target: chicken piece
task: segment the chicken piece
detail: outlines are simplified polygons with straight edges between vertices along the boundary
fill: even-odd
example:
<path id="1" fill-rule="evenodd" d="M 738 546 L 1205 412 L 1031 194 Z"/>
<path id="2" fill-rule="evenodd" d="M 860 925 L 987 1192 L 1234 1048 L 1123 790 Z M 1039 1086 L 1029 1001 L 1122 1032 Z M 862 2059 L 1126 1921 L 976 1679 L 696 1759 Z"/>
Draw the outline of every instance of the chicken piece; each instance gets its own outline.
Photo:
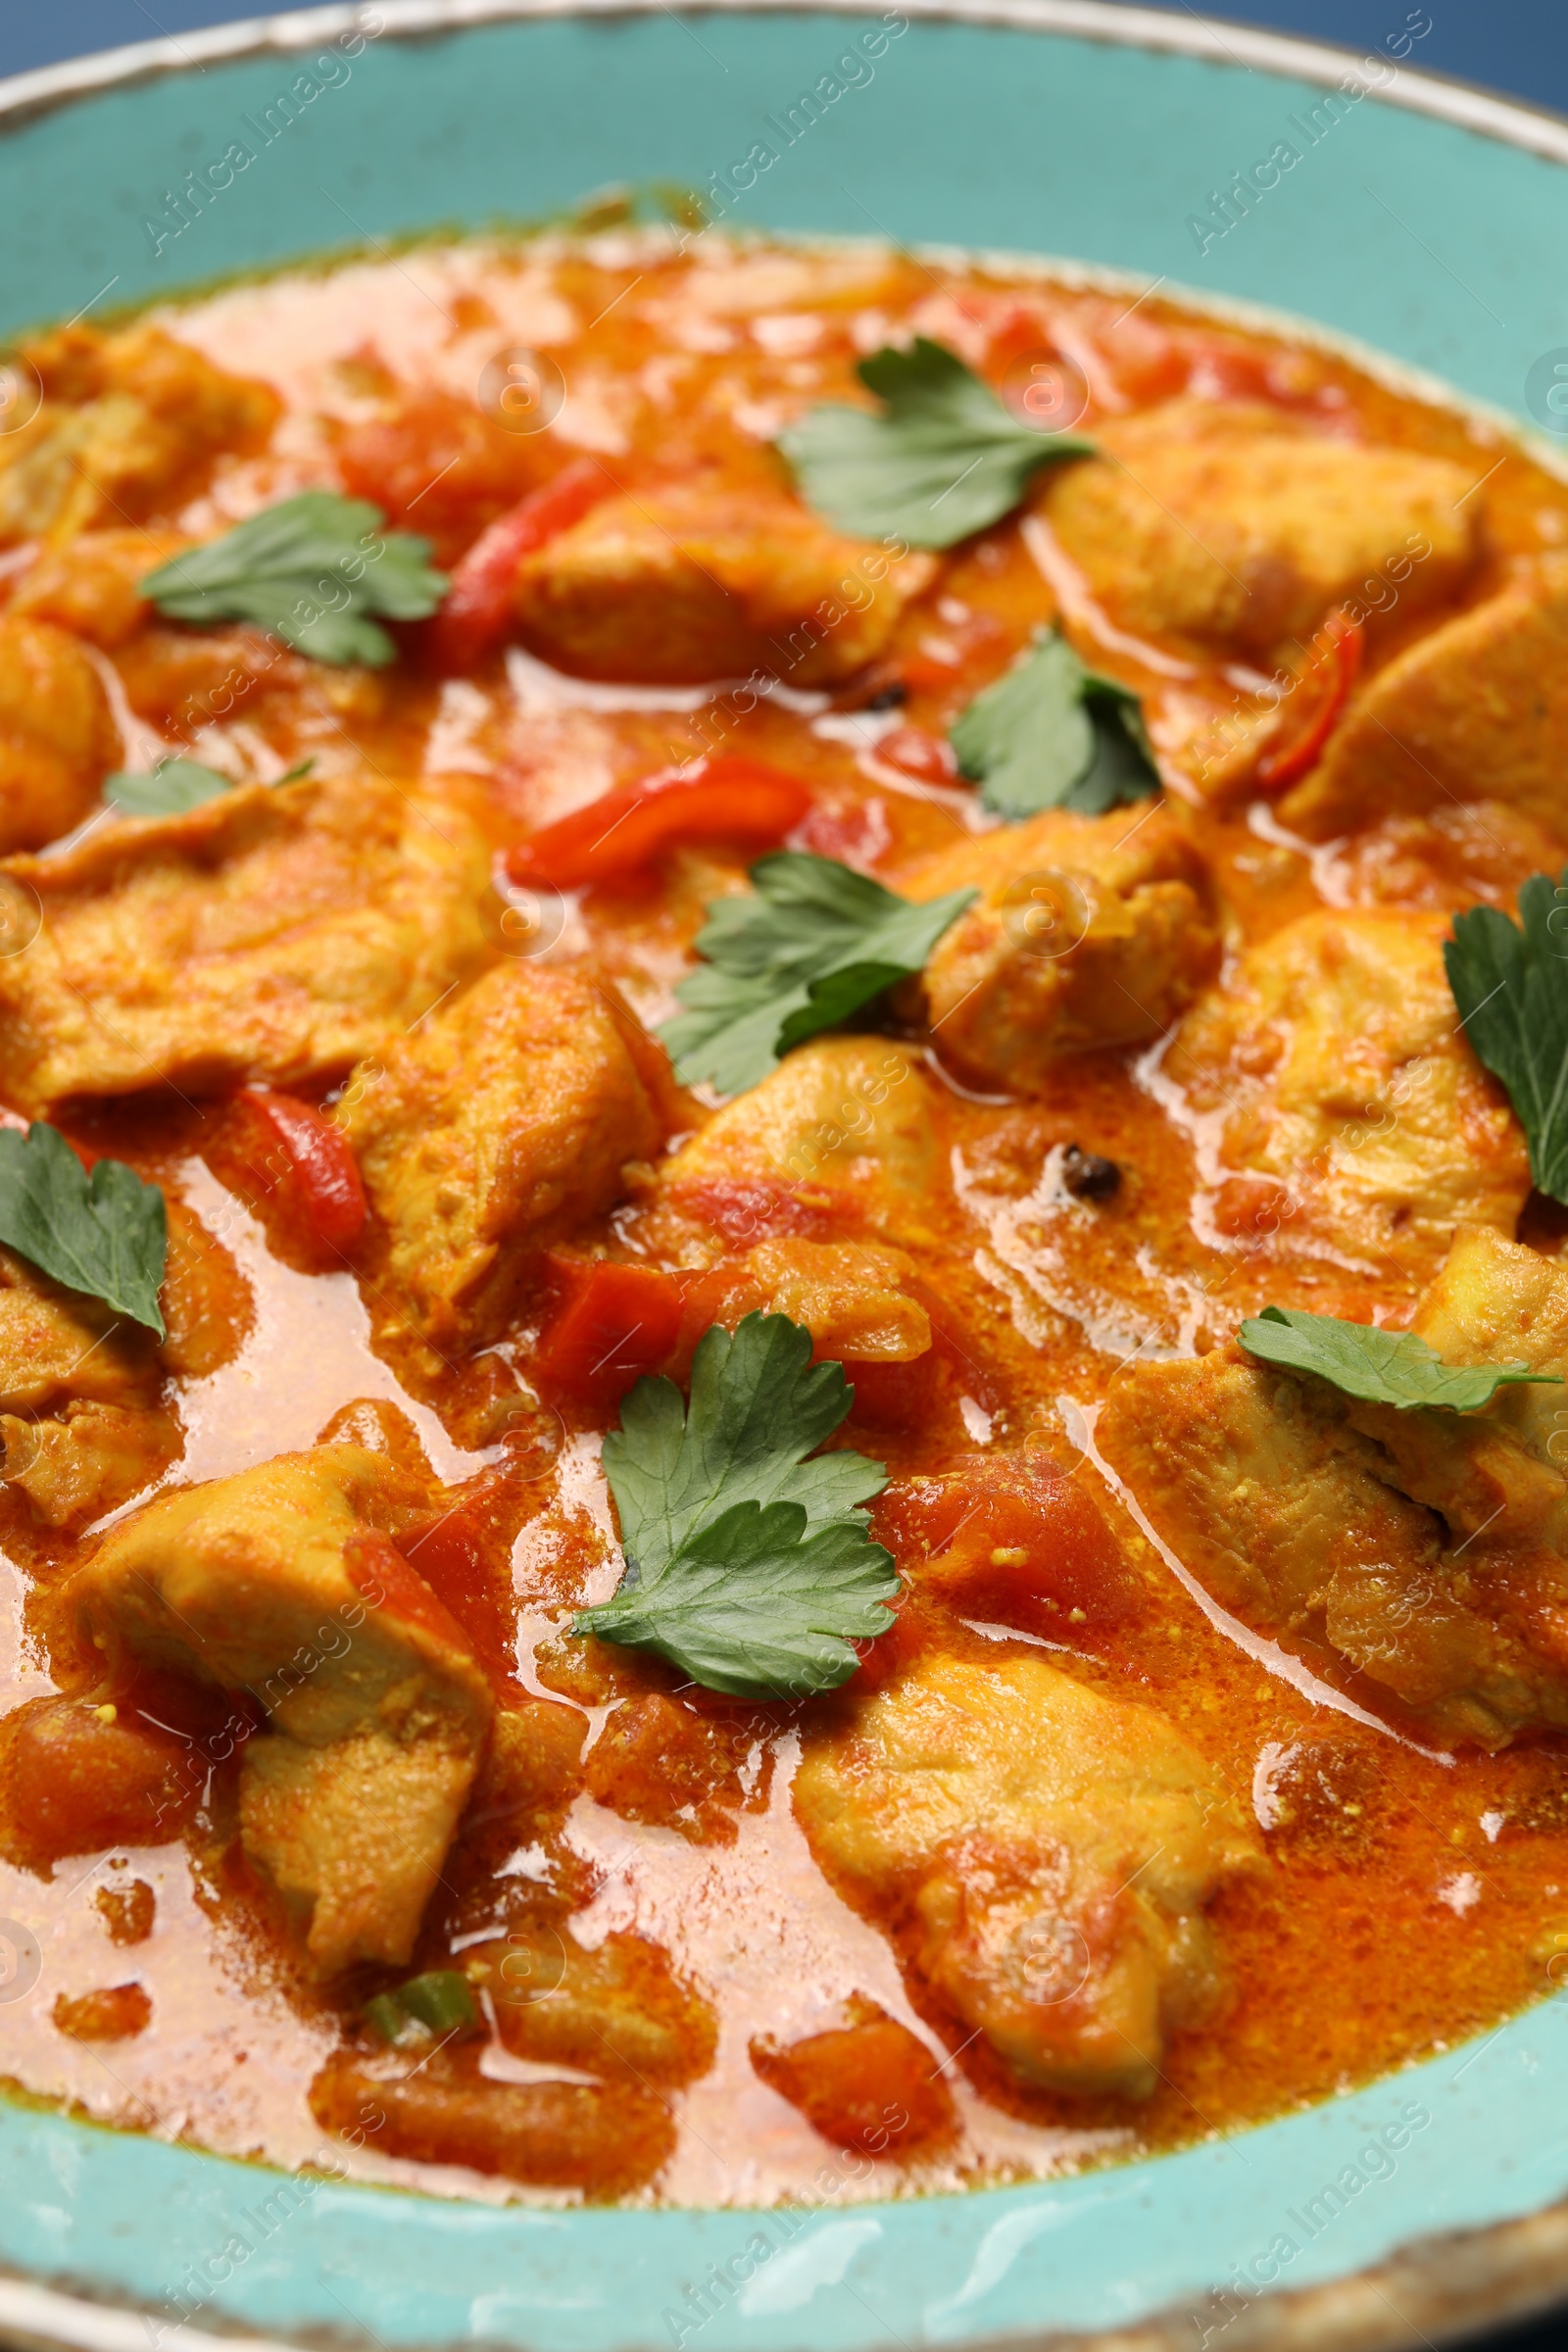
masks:
<path id="1" fill-rule="evenodd" d="M 1440 950 L 1446 918 L 1426 912 L 1322 912 L 1303 917 L 1246 954 L 1230 985 L 1198 1004 L 1178 1032 L 1165 1065 L 1198 1113 L 1221 1117 L 1220 1155 L 1226 1170 L 1256 1173 L 1220 1184 L 1219 1221 L 1245 1231 L 1263 1214 L 1293 1248 L 1387 1280 L 1430 1280 L 1461 1220 L 1511 1233 L 1530 1184 L 1524 1136 L 1501 1092 L 1483 1071 L 1459 1027 Z"/>
<path id="2" fill-rule="evenodd" d="M 179 1428 L 161 1404 L 162 1371 L 152 1336 L 100 1302 L 57 1284 L 9 1251 L 0 1251 L 0 1480 L 24 1494 L 37 1520 L 70 1533 L 124 1501 L 162 1473 L 180 1450 Z"/>
<path id="3" fill-rule="evenodd" d="M 105 1653 L 255 1694 L 269 1713 L 270 1729 L 244 1744 L 239 1797 L 243 1845 L 303 1923 L 308 1957 L 323 1979 L 361 1960 L 405 1963 L 483 1753 L 493 1708 L 488 1687 L 455 1622 L 388 1540 L 428 1512 L 428 1491 L 375 1454 L 334 1444 L 160 1498 L 115 1529 L 74 1581 L 73 1595 L 84 1631 Z"/>
<path id="4" fill-rule="evenodd" d="M 409 792 L 390 779 L 356 777 L 234 789 L 182 816 L 129 821 L 99 830 L 70 853 L 45 859 L 16 858 L 0 869 L 42 902 L 42 930 L 26 949 L 0 961 L 0 1050 L 12 1101 L 35 1115 L 66 1097 L 115 1095 L 173 1082 L 190 1095 L 225 1090 L 251 1079 L 291 1087 L 339 1071 L 379 1043 L 389 1027 L 413 1023 L 485 957 L 480 908 L 489 857 L 476 828 L 454 798 Z"/>
<path id="5" fill-rule="evenodd" d="M 814 1039 L 793 1052 L 760 1085 L 729 1102 L 665 1165 L 662 1184 L 670 1199 L 722 1230 L 755 1228 L 760 1209 L 785 1192 L 799 1208 L 858 1213 L 874 1225 L 908 1225 L 940 1180 L 939 1157 L 930 1088 L 911 1050 L 876 1036 L 845 1036 Z"/>
<path id="6" fill-rule="evenodd" d="M 915 1264 L 904 1251 L 869 1244 L 829 1244 L 790 1238 L 760 1243 L 748 1253 L 744 1268 L 763 1311 L 780 1314 L 810 1331 L 817 1356 L 858 1363 L 906 1363 L 925 1353 L 933 1344 L 929 1311 L 913 1294 L 919 1278 Z"/>
<path id="7" fill-rule="evenodd" d="M 199 491 L 220 453 L 258 449 L 268 437 L 282 406 L 275 392 L 263 382 L 233 376 L 158 327 L 144 323 L 108 335 L 88 326 L 70 325 L 22 348 L 22 357 L 41 380 L 44 398 L 35 417 L 0 442 L 0 543 L 36 536 L 58 541 L 104 524 L 134 521 Z"/>
<path id="8" fill-rule="evenodd" d="M 973 884 L 983 893 L 937 942 L 914 988 L 940 1052 L 979 1078 L 1028 1092 L 1066 1054 L 1150 1042 L 1169 1026 L 1219 968 L 1220 941 L 1202 862 L 1175 817 L 1158 808 L 1090 817 L 1060 809 L 963 843 L 919 866 L 900 884 L 905 896 L 922 903 Z"/>
<path id="9" fill-rule="evenodd" d="M 50 622 L 109 652 L 122 646 L 146 620 L 151 609 L 139 593 L 139 584 L 150 572 L 192 543 L 186 534 L 138 528 L 120 528 L 80 533 L 60 546 L 45 549 L 24 576 L 10 603 L 9 612 Z"/>
<path id="10" fill-rule="evenodd" d="M 1323 1382 L 1261 1366 L 1232 1348 L 1199 1361 L 1129 1365 L 1112 1380 L 1099 1434 L 1103 1451 L 1168 1544 L 1222 1604 L 1260 1632 L 1329 1649 L 1388 1691 L 1434 1736 L 1497 1749 L 1522 1731 L 1568 1728 L 1568 1482 L 1556 1461 L 1567 1417 L 1558 1388 L 1504 1388 L 1486 1411 L 1466 1416 L 1357 1403 Z M 1412 1327 L 1453 1364 L 1526 1360 L 1536 1369 L 1568 1371 L 1568 1274 L 1485 1228 L 1462 1233 Z"/>
<path id="11" fill-rule="evenodd" d="M 120 759 L 120 739 L 98 672 L 76 639 L 48 620 L 9 614 L 0 619 L 0 854 L 40 848 L 80 824 L 98 801 L 100 781 Z"/>
<path id="12" fill-rule="evenodd" d="M 982 1668 L 939 1656 L 850 1711 L 846 1723 L 810 1740 L 794 1787 L 797 1811 L 818 1861 L 860 1902 L 894 1916 L 919 1977 L 1025 2086 L 1144 2096 L 1153 2089 L 1167 2029 L 1197 2016 L 1214 1997 L 1216 1963 L 1203 1906 L 1226 1879 L 1257 1863 L 1257 1845 L 1220 1776 L 1156 1710 L 1105 1697 L 1033 1657 Z"/>
<path id="13" fill-rule="evenodd" d="M 684 2085 L 710 2071 L 716 2046 L 716 2021 L 709 2004 L 675 1975 L 663 1948 L 639 1935 L 614 1932 L 593 1950 L 586 1949 L 566 1931 L 536 1923 L 514 1929 L 505 1940 L 476 1945 L 465 1958 L 466 1974 L 490 1992 L 501 2039 L 514 2055 L 538 2063 L 555 2063 L 593 2075 L 669 2088 Z"/>
<path id="14" fill-rule="evenodd" d="M 780 1313 L 811 1332 L 817 1356 L 858 1364 L 903 1365 L 923 1355 L 932 1348 L 932 1317 L 919 1296 L 919 1271 L 906 1252 L 877 1244 L 817 1242 L 792 1236 L 762 1242 L 742 1256 L 721 1259 L 703 1280 L 688 1286 L 676 1364 L 680 1373 L 703 1333 L 715 1321 L 732 1331 L 750 1312 Z"/>
<path id="15" fill-rule="evenodd" d="M 1503 591 L 1409 645 L 1360 690 L 1316 766 L 1282 803 L 1283 821 L 1310 839 L 1324 840 L 1392 816 L 1485 801 L 1499 803 L 1537 821 L 1562 842 L 1568 829 L 1568 557 L 1528 564 Z"/>
<path id="16" fill-rule="evenodd" d="M 521 634 L 534 650 L 563 668 L 591 677 L 680 684 L 768 671 L 799 687 L 822 686 L 849 676 L 882 652 L 905 606 L 935 578 L 935 559 L 906 552 L 898 560 L 873 544 L 844 537 L 791 500 L 751 490 L 728 492 L 693 485 L 608 500 L 524 561 L 517 575 L 516 612 Z"/>
<path id="17" fill-rule="evenodd" d="M 1398 584 L 1395 609 L 1405 618 L 1451 596 L 1475 559 L 1480 506 L 1459 504 L 1475 483 L 1463 466 L 1401 449 L 1365 447 L 1313 433 L 1271 408 L 1183 401 L 1103 426 L 1099 458 L 1052 472 L 1042 508 L 1062 548 L 1115 622 L 1136 634 L 1264 653 L 1312 634 L 1329 609 L 1387 578 Z"/>
<path id="18" fill-rule="evenodd" d="M 439 2049 L 420 2058 L 395 2052 L 371 2060 L 350 2049 L 334 2053 L 311 2083 L 310 2110 L 322 2129 L 386 2156 L 463 2167 L 531 2184 L 579 2187 L 592 2199 L 627 2194 L 651 2181 L 674 2151 L 676 2129 L 667 2101 L 632 2082 L 508 2082 L 481 2073 L 482 2052 L 462 2047 Z"/>
<path id="19" fill-rule="evenodd" d="M 613 1203 L 625 1161 L 649 1156 L 662 1140 L 659 1116 L 642 1074 L 654 1054 L 611 986 L 588 967 L 545 966 L 520 960 L 501 965 L 377 1059 L 373 1074 L 356 1073 L 348 1088 L 341 1122 L 359 1157 L 369 1200 L 387 1231 L 385 1278 L 413 1328 L 436 1350 L 491 1338 L 504 1327 L 526 1273 L 547 1246 Z"/>
<path id="20" fill-rule="evenodd" d="M 905 2156 L 955 2136 L 957 2120 L 951 2091 L 919 2037 L 862 1995 L 854 1994 L 846 2005 L 850 2022 L 782 2046 L 771 2037 L 755 2037 L 749 2046 L 752 2065 L 760 2080 L 800 2111 L 823 2137 L 841 2148 L 853 2147 L 873 2155 Z"/>

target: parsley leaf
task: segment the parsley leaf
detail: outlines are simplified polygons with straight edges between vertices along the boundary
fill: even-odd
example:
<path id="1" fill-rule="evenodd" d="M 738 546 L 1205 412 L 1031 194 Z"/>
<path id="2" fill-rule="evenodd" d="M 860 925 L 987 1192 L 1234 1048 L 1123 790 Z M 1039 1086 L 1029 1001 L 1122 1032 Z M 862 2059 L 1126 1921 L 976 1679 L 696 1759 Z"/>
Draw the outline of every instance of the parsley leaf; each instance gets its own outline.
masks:
<path id="1" fill-rule="evenodd" d="M 1481 906 L 1454 917 L 1452 940 L 1445 945 L 1446 967 L 1462 1025 L 1479 1058 L 1501 1082 L 1526 1132 L 1532 1177 L 1538 1190 L 1568 1203 L 1568 870 L 1556 884 L 1544 873 L 1529 878 L 1519 892 L 1520 926 L 1498 909 Z M 1558 911 L 1565 911 L 1565 925 L 1557 925 Z"/>
<path id="2" fill-rule="evenodd" d="M 850 1017 L 896 982 L 919 971 L 935 943 L 978 892 L 968 889 L 917 906 L 839 862 L 806 853 L 778 852 L 760 859 L 750 870 L 757 896 L 735 896 L 710 903 L 708 922 L 694 944 L 707 962 L 678 983 L 675 994 L 687 1010 L 662 1025 L 659 1033 L 675 1059 L 682 1084 L 708 1078 L 727 1095 L 759 1084 L 792 1046 Z"/>
<path id="3" fill-rule="evenodd" d="M 1472 1412 L 1490 1403 L 1499 1386 L 1520 1383 L 1560 1383 L 1560 1376 L 1532 1371 L 1522 1363 L 1476 1367 L 1447 1365 L 1427 1343 L 1411 1332 L 1392 1332 L 1332 1317 L 1269 1305 L 1240 1326 L 1241 1345 L 1256 1357 L 1292 1371 L 1315 1374 L 1353 1397 L 1405 1410 L 1435 1406 L 1458 1412 Z"/>
<path id="4" fill-rule="evenodd" d="M 151 773 L 115 772 L 106 778 L 102 787 L 104 798 L 123 813 L 135 816 L 160 816 L 186 812 L 232 789 L 232 779 L 200 763 L 176 758 L 162 760 Z"/>
<path id="5" fill-rule="evenodd" d="M 1158 791 L 1160 781 L 1151 754 L 1138 696 L 1118 682 L 1088 669 L 1071 646 L 1053 629 L 1044 629 L 1022 661 L 969 704 L 949 732 L 961 774 L 981 782 L 983 806 L 1013 822 L 1058 806 L 1094 815 Z"/>
<path id="6" fill-rule="evenodd" d="M 612 1599 L 577 1614 L 571 1630 L 662 1655 L 707 1688 L 744 1697 L 795 1696 L 836 1688 L 859 1662 L 850 1642 L 886 1632 L 899 1580 L 890 1553 L 869 1540 L 862 1504 L 886 1484 L 883 1466 L 850 1450 L 804 1458 L 842 1423 L 854 1398 L 839 1362 L 811 1363 L 811 1334 L 781 1315 L 752 1313 L 730 1334 L 717 1325 L 706 1333 L 694 1356 L 689 1410 L 667 1378 L 641 1378 L 622 1404 L 620 1429 L 603 1442 L 604 1466 L 618 1513 L 626 1571 Z"/>
<path id="7" fill-rule="evenodd" d="M 368 614 L 416 619 L 433 613 L 449 586 L 446 575 L 429 567 L 430 542 L 406 532 L 383 531 L 384 516 L 372 504 L 324 491 L 306 491 L 259 514 L 211 542 L 177 556 L 142 579 L 139 590 L 167 616 L 204 625 L 233 618 L 260 626 L 296 650 L 326 663 L 388 664 L 395 657 L 394 641 Z"/>
<path id="8" fill-rule="evenodd" d="M 1020 422 L 991 388 L 946 346 L 918 337 L 907 351 L 887 346 L 858 364 L 859 380 L 886 403 L 881 415 L 837 402 L 817 405 L 781 435 L 778 443 L 808 503 L 842 530 L 865 538 L 898 536 L 916 548 L 943 549 L 998 520 L 1020 501 L 1032 475 L 1044 465 L 1095 452 L 1095 444 L 1085 438 L 1040 432 Z"/>
<path id="9" fill-rule="evenodd" d="M 24 1137 L 13 1129 L 0 1130 L 0 1241 L 58 1282 L 96 1298 L 165 1337 L 158 1298 L 166 1263 L 167 1222 L 164 1196 L 157 1187 L 144 1184 L 126 1164 L 108 1158 L 97 1160 L 89 1176 L 63 1135 L 44 1123 L 32 1123 Z"/>
<path id="10" fill-rule="evenodd" d="M 232 778 L 198 762 L 172 757 L 159 762 L 151 773 L 118 771 L 105 778 L 102 788 L 104 798 L 124 814 L 136 816 L 160 816 L 185 813 L 234 788 Z M 317 763 L 309 757 L 273 780 L 274 787 L 296 781 L 308 775 Z"/>

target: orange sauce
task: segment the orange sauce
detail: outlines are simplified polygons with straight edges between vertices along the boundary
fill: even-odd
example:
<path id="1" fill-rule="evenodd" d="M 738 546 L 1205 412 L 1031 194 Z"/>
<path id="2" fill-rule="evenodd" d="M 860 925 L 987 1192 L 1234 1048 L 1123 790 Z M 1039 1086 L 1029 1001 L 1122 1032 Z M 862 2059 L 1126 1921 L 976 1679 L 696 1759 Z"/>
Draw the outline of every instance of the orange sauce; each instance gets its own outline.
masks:
<path id="1" fill-rule="evenodd" d="M 1130 1519 L 1080 1442 L 1113 1368 L 1133 1348 L 1202 1349 L 1270 1296 L 1356 1314 L 1377 1301 L 1347 1270 L 1204 1240 L 1196 1140 L 1161 1099 L 1148 1055 L 1066 1062 L 1036 1102 L 980 1101 L 933 1064 L 930 1082 L 956 1185 L 952 1200 L 916 1204 L 923 1268 L 949 1306 L 962 1348 L 918 1427 L 852 1419 L 849 1438 L 901 1475 L 947 1465 L 977 1447 L 1036 1446 L 1094 1492 L 1144 1586 L 1144 1613 L 1089 1650 L 1064 1628 L 1054 1658 L 1101 1687 L 1162 1707 L 1257 1814 L 1271 1866 L 1213 1906 L 1230 2001 L 1209 2024 L 1174 2035 L 1156 2093 L 1142 2105 L 1021 2093 L 912 1995 L 888 1937 L 840 1899 L 812 1861 L 789 1802 L 804 1709 L 755 1708 L 732 1841 L 705 1841 L 579 1796 L 554 1852 L 521 1849 L 477 1879 L 459 1862 L 426 1918 L 417 1964 L 441 1967 L 504 1915 L 509 1885 L 566 1874 L 579 1941 L 631 1926 L 662 1944 L 718 2014 L 716 2064 L 677 2100 L 677 2152 L 650 2196 L 672 2202 L 770 2202 L 819 2176 L 825 2144 L 751 2069 L 751 2036 L 810 2034 L 853 1988 L 919 2032 L 958 2100 L 962 2138 L 937 2160 L 845 2174 L 845 2197 L 1031 2177 L 1160 2149 L 1274 2115 L 1457 2043 L 1545 1993 L 1552 1932 L 1568 1925 L 1568 1775 L 1554 1745 L 1447 1756 L 1329 1701 L 1309 1670 L 1291 1681 L 1213 1623 Z M 1418 400 L 1333 355 L 1094 290 L 851 248 L 749 251 L 699 238 L 688 256 L 631 233 L 516 245 L 453 244 L 239 286 L 159 316 L 223 367 L 275 383 L 288 410 L 270 453 L 229 466 L 178 521 L 208 533 L 302 487 L 334 483 L 343 443 L 402 386 L 433 384 L 468 400 L 499 350 L 545 351 L 566 389 L 548 432 L 637 479 L 706 465 L 738 484 L 777 481 L 771 437 L 804 403 L 845 391 L 857 357 L 912 328 L 990 369 L 1054 353 L 1094 422 L 1183 390 L 1275 399 L 1334 429 L 1455 458 L 1485 481 L 1490 552 L 1468 601 L 1509 561 L 1568 535 L 1568 489 L 1482 422 Z M 499 850 L 602 793 L 722 741 L 805 777 L 816 796 L 807 845 L 887 876 L 967 828 L 972 791 L 884 757 L 897 730 L 938 735 L 1056 609 L 1028 526 L 1008 521 L 959 550 L 898 640 L 917 684 L 903 710 L 873 715 L 790 690 L 718 718 L 705 690 L 615 690 L 559 676 L 514 649 L 471 678 L 439 686 L 414 668 L 332 674 L 311 700 L 260 685 L 225 720 L 260 761 L 469 779 Z M 291 2166 L 324 2156 L 306 2091 L 339 2034 L 341 2009 L 305 1981 L 260 1891 L 237 1867 L 232 1769 L 218 1768 L 189 1843 L 76 1857 L 45 1876 L 0 1866 L 0 1915 L 37 1938 L 43 1965 L 32 1991 L 0 2007 L 0 2069 L 19 2085 L 97 2118 Z M 174 1386 L 186 1445 L 166 1485 L 219 1477 L 309 1443 L 353 1399 L 384 1398 L 410 1414 L 438 1477 L 459 1482 L 493 1461 L 457 1397 L 413 1396 L 382 1352 L 351 1273 L 298 1270 L 201 1157 L 215 1112 L 110 1104 L 75 1127 L 185 1200 L 228 1248 L 255 1300 L 250 1333 L 224 1369 Z M 1320 905 L 1508 903 L 1523 871 L 1473 826 L 1403 824 L 1315 855 L 1193 795 L 1190 817 L 1243 943 Z M 597 1451 L 612 1414 L 572 1416 L 530 1472 L 510 1549 L 490 1565 L 514 1616 L 514 1684 L 605 1713 L 562 1677 L 560 1633 L 574 1607 L 612 1592 L 620 1567 Z M 667 1015 L 705 902 L 741 879 L 741 858 L 682 850 L 644 883 L 573 895 L 553 950 L 599 956 L 648 1025 Z M 0 1500 L 0 1710 L 71 1680 L 78 1665 L 54 1596 L 84 1546 L 40 1533 L 14 1492 Z M 147 2031 L 114 2043 L 71 2040 L 54 2026 L 55 2001 L 134 1978 L 152 2001 Z M 466 2195 L 564 2197 L 377 2154 L 331 2150 L 355 2174 Z M 225 657 L 188 650 L 158 731 L 202 758 L 202 699 Z M 1053 1149 L 1074 1143 L 1118 1161 L 1125 1181 L 1107 1206 L 1072 1201 L 1050 1173 Z M 1169 654 L 1101 635 L 1078 614 L 1082 650 L 1141 691 L 1169 681 Z M 157 1898 L 151 1936 L 118 1948 L 97 1898 L 142 1881 Z M 434 486 L 399 519 L 455 553 L 465 533 Z M 1010 1655 L 1026 1638 L 951 1621 L 947 1644 L 977 1659 Z M 130 703 L 151 710 L 165 643 L 121 660 Z M 1260 708 L 1246 685 L 1200 679 L 1216 710 Z M 625 1688 L 672 1689 L 660 1668 L 629 1666 Z M 633 1200 L 612 1228 L 634 1242 L 644 1210 Z"/>

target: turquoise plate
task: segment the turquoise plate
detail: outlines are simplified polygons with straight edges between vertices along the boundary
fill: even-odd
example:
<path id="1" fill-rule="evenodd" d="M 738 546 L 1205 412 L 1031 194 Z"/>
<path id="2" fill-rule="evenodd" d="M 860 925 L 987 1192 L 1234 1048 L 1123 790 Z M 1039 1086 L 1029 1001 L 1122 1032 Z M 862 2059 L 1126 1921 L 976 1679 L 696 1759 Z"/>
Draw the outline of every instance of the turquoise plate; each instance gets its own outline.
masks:
<path id="1" fill-rule="evenodd" d="M 326 8 L 124 51 L 0 86 L 0 211 L 8 229 L 0 329 L 139 299 L 286 258 L 448 223 L 544 216 L 610 182 L 722 188 L 729 223 L 1072 256 L 1210 301 L 1262 303 L 1307 316 L 1550 433 L 1568 428 L 1549 399 L 1568 373 L 1561 259 L 1568 250 L 1568 124 L 1418 74 L 1424 12 L 1410 9 L 1371 59 L 1161 13 L 1070 0 L 904 1 L 870 80 L 858 68 L 808 129 L 790 136 L 789 108 L 880 15 L 875 9 L 520 5 L 514 0 L 406 0 L 378 11 Z M 1160 2160 L 1049 2184 L 898 2203 L 789 2211 L 557 2211 L 467 2205 L 285 2177 L 14 2104 L 0 2110 L 0 2328 L 14 2338 L 146 2352 L 202 2330 L 398 2351 L 462 2343 L 595 2352 L 697 2345 L 709 2352 L 825 2352 L 1133 2330 L 1140 2345 L 1405 2343 L 1525 2308 L 1567 2285 L 1568 2013 L 1544 1980 L 1543 2002 L 1492 2036 L 1318 2108 Z M 225 187 L 212 166 L 243 135 L 258 153 Z M 1258 171 L 1283 140 L 1300 152 L 1288 173 Z M 206 201 L 175 203 L 199 172 Z"/>

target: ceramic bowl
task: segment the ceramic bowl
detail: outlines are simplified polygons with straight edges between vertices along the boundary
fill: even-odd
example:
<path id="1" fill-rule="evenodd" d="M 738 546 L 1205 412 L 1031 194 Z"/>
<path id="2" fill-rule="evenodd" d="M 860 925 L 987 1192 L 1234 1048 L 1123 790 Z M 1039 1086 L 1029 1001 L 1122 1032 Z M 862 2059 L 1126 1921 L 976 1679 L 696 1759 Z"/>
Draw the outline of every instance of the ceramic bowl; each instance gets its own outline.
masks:
<path id="1" fill-rule="evenodd" d="M 734 224 L 1078 258 L 1137 296 L 1156 284 L 1202 303 L 1296 314 L 1536 427 L 1553 459 L 1568 424 L 1548 404 L 1568 336 L 1560 277 L 1568 237 L 1568 124 L 1419 73 L 1425 12 L 1409 9 L 1370 58 L 1149 10 L 1057 0 L 903 0 L 881 64 L 796 141 L 768 137 L 764 122 L 830 68 L 871 7 L 709 5 L 677 16 L 660 0 L 390 0 L 379 9 L 318 9 L 96 57 L 0 85 L 0 218 L 8 223 L 0 332 L 356 243 L 379 244 L 439 224 L 546 218 L 606 183 L 724 185 Z M 1568 2014 L 1544 1979 L 1540 2003 L 1493 2035 L 1310 2110 L 1152 2162 L 972 2195 L 776 2212 L 509 2209 L 302 2180 L 0 2099 L 0 2330 L 16 2340 L 143 2352 L 208 2333 L 405 2352 L 462 2344 L 566 2352 L 872 2352 L 873 2347 L 1079 2341 L 1243 2352 L 1259 2343 L 1357 2347 L 1442 2339 L 1568 2290 Z M 200 213 L 171 200 L 331 41 L 349 65 Z M 34 1997 L 24 1921 L 0 1927 L 0 2071 L 8 2001 Z M 1285 137 L 1303 149 L 1298 167 L 1269 189 L 1250 172 Z"/>

